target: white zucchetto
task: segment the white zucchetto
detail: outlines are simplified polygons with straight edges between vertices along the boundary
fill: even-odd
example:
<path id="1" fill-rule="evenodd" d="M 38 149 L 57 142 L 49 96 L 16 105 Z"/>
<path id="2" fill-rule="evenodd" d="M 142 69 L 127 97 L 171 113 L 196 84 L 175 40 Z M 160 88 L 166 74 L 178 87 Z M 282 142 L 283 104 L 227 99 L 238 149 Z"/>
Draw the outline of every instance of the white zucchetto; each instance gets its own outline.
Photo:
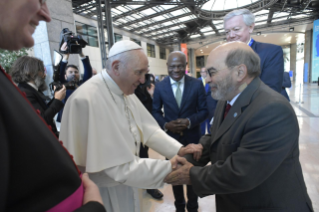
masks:
<path id="1" fill-rule="evenodd" d="M 109 52 L 109 53 L 108 57 L 112 57 L 118 54 L 129 51 L 134 50 L 142 49 L 143 48 L 134 42 L 129 40 L 124 40 L 122 41 L 116 42 L 111 48 Z"/>

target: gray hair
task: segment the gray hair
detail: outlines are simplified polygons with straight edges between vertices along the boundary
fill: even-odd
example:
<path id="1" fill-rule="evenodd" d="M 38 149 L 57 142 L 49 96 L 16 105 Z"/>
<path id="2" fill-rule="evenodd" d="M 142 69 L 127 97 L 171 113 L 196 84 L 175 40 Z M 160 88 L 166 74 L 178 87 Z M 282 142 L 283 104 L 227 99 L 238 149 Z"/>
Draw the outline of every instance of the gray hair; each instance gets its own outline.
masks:
<path id="1" fill-rule="evenodd" d="M 27 82 L 34 81 L 38 75 L 40 71 L 44 72 L 45 71 L 43 61 L 36 58 L 27 56 L 23 56 L 23 57 L 18 58 L 14 63 L 11 69 L 10 73 L 12 77 L 12 80 L 16 83 Z"/>
<path id="2" fill-rule="evenodd" d="M 255 17 L 253 13 L 247 9 L 237 9 L 239 10 L 234 10 L 225 15 L 224 20 L 224 24 L 225 26 L 225 22 L 232 18 L 236 16 L 242 15 L 243 16 L 243 20 L 244 22 L 247 26 L 251 26 L 255 21 Z"/>
<path id="3" fill-rule="evenodd" d="M 228 68 L 230 68 L 243 64 L 247 67 L 247 75 L 254 78 L 257 77 L 261 74 L 260 63 L 260 59 L 258 55 L 252 50 L 243 49 L 239 48 L 235 48 L 235 49 L 229 51 L 229 52 L 225 60 L 225 64 L 226 64 Z"/>

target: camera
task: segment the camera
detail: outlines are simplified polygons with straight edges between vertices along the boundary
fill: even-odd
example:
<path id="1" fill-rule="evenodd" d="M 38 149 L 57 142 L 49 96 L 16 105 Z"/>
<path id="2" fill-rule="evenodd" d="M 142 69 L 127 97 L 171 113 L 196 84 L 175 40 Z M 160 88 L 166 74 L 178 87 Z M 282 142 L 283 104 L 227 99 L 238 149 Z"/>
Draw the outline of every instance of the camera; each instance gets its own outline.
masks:
<path id="1" fill-rule="evenodd" d="M 54 62 L 53 66 L 54 70 L 53 77 L 53 82 L 49 85 L 51 92 L 56 91 L 57 91 L 63 88 L 63 84 L 65 86 L 67 90 L 75 90 L 77 86 L 77 83 L 74 81 L 70 81 L 65 83 L 61 83 L 60 80 L 60 63 L 62 59 L 62 55 L 56 51 L 54 51 Z M 55 90 L 54 88 L 55 86 Z"/>
<path id="2" fill-rule="evenodd" d="M 88 44 L 82 37 L 81 35 L 76 35 L 71 31 L 67 28 L 65 28 L 61 31 L 60 36 L 60 46 L 59 51 L 64 54 L 77 54 L 81 53 L 82 49 L 83 48 Z M 68 47 L 66 51 L 62 51 L 61 48 L 61 47 L 64 43 L 65 42 L 66 42 Z"/>

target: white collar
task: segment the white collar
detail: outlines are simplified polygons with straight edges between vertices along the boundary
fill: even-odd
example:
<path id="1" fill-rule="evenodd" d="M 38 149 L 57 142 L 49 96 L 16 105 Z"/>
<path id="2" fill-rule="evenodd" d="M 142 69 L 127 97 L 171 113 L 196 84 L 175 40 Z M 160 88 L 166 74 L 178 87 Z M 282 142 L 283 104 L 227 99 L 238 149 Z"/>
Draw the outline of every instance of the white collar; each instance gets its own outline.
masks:
<path id="1" fill-rule="evenodd" d="M 251 36 L 249 40 L 247 43 L 248 46 L 251 41 Z"/>
<path id="2" fill-rule="evenodd" d="M 177 81 L 173 80 L 170 76 L 169 79 L 170 77 L 170 81 L 171 85 L 175 84 Z M 178 81 L 179 82 L 182 84 L 184 84 L 185 78 L 185 76 L 183 76 L 181 80 Z"/>
<path id="3" fill-rule="evenodd" d="M 111 83 L 107 83 L 107 84 L 112 92 L 113 92 L 117 95 L 119 95 L 119 96 L 124 94 L 122 90 L 120 88 L 116 83 L 110 76 L 107 72 L 106 70 L 101 72 L 101 77 L 105 79 L 106 82 L 110 82 Z"/>
<path id="4" fill-rule="evenodd" d="M 38 91 L 38 87 L 34 84 L 30 82 L 27 82 L 27 84 L 34 88 L 34 89 Z"/>
<path id="5" fill-rule="evenodd" d="M 232 107 L 233 105 L 241 93 L 237 94 L 231 101 L 227 101 L 227 103 L 231 105 Z"/>

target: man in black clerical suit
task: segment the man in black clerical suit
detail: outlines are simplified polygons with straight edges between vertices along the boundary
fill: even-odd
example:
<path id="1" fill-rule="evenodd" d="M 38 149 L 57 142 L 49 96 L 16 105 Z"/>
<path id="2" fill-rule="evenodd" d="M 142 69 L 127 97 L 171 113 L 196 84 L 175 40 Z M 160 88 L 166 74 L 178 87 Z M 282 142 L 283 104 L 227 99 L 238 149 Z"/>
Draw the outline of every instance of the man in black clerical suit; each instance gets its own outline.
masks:
<path id="1" fill-rule="evenodd" d="M 202 146 L 203 150 L 202 156 L 199 161 L 195 161 L 189 155 L 185 156 L 190 163 L 183 158 L 179 158 L 179 162 L 184 165 L 168 176 L 165 181 L 172 184 L 191 184 L 196 194 L 201 197 L 215 194 L 217 212 L 262 212 L 266 211 L 279 212 L 308 212 L 313 211 L 312 204 L 307 192 L 299 159 L 299 127 L 295 112 L 285 97 L 266 86 L 259 78 L 260 70 L 259 57 L 252 49 L 242 42 L 225 43 L 214 49 L 208 57 L 206 67 L 211 77 L 211 87 L 212 95 L 218 102 L 210 135 L 206 135 L 201 138 L 198 146 Z M 210 161 L 212 165 L 207 165 Z"/>
<path id="2" fill-rule="evenodd" d="M 31 103 L 25 98 L 23 94 L 13 83 L 0 65 L 0 186 L 0 211 L 21 211 L 25 212 L 44 211 L 56 212 L 57 211 L 96 212 L 105 211 L 102 200 L 97 187 L 89 178 L 87 174 L 83 174 L 82 179 L 74 162 L 71 157 L 33 107 Z M 34 41 L 32 35 L 40 21 L 50 22 L 51 18 L 45 0 L 0 0 L 0 48 L 8 50 L 18 50 L 24 47 L 30 47 L 34 45 Z"/>
<path id="3" fill-rule="evenodd" d="M 255 18 L 254 14 L 247 9 L 240 9 L 229 12 L 224 18 L 224 25 L 226 36 L 228 42 L 236 41 L 240 41 L 245 43 L 251 47 L 260 57 L 260 66 L 261 70 L 260 79 L 267 85 L 276 91 L 281 93 L 282 87 L 284 67 L 283 52 L 282 48 L 279 46 L 271 44 L 258 42 L 251 38 L 250 34 L 252 33 L 255 26 Z"/>
<path id="4" fill-rule="evenodd" d="M 66 93 L 65 85 L 61 90 L 55 92 L 54 97 L 47 105 L 46 100 L 46 96 L 41 92 L 47 90 L 47 85 L 45 81 L 46 73 L 43 62 L 39 59 L 27 56 L 23 56 L 16 60 L 13 65 L 11 69 L 11 75 L 14 82 L 18 84 L 19 89 L 26 94 L 27 99 L 29 100 L 32 105 L 51 128 L 58 138 L 59 136 L 54 119 L 54 116 L 62 109 L 64 105 L 62 101 L 65 97 Z"/>

